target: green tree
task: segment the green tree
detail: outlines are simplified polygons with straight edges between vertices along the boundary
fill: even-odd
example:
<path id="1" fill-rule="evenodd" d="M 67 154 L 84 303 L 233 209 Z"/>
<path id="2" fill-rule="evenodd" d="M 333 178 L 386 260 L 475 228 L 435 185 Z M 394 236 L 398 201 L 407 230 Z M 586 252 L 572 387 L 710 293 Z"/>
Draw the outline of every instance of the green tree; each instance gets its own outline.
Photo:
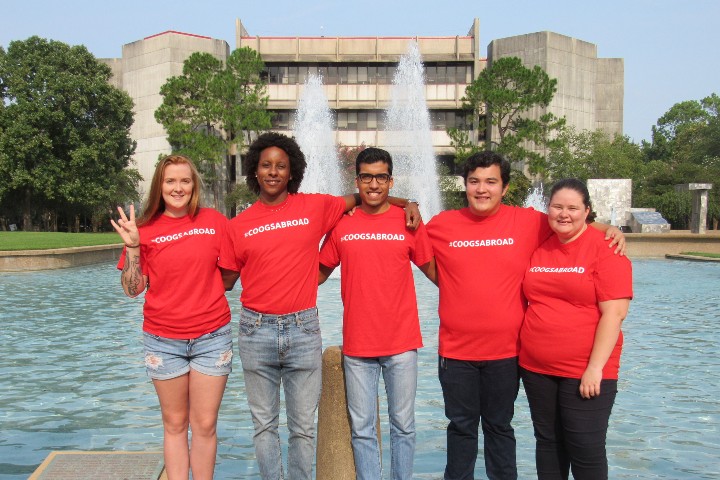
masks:
<path id="1" fill-rule="evenodd" d="M 515 134 L 507 136 L 497 147 L 497 151 L 506 157 L 514 161 L 523 160 L 527 165 L 529 173 L 543 177 L 547 175 L 547 154 L 554 149 L 562 149 L 565 145 L 565 138 L 562 134 L 566 127 L 566 118 L 559 118 L 550 112 L 541 115 L 538 119 L 519 118 L 515 122 Z"/>
<path id="2" fill-rule="evenodd" d="M 700 101 L 692 100 L 680 102 L 674 105 L 662 116 L 658 120 L 656 125 L 652 126 L 652 138 L 651 143 L 643 142 L 643 146 L 649 160 L 656 160 L 669 161 L 673 154 L 673 148 L 677 135 L 682 133 L 686 128 L 708 123 L 713 116 L 717 116 L 718 107 L 720 99 L 715 93 Z"/>
<path id="3" fill-rule="evenodd" d="M 698 101 L 693 100 L 680 102 L 674 105 L 661 117 L 653 128 L 652 143 L 643 143 L 643 149 L 647 157 L 644 173 L 638 184 L 637 194 L 634 190 L 636 206 L 657 208 L 674 228 L 688 228 L 690 211 L 690 194 L 675 191 L 675 185 L 689 183 L 714 183 L 708 206 L 708 222 L 711 227 L 716 228 L 720 219 L 720 186 L 718 182 L 720 175 L 720 97 L 714 93 Z"/>
<path id="4" fill-rule="evenodd" d="M 458 176 L 452 174 L 447 166 L 441 163 L 438 167 L 439 190 L 443 209 L 447 210 L 452 209 L 458 209 L 466 206 L 467 202 L 466 196 L 462 187 L 458 188 Z"/>
<path id="5" fill-rule="evenodd" d="M 161 88 L 163 103 L 155 113 L 155 117 L 165 128 L 173 151 L 189 156 L 196 162 L 213 195 L 215 209 L 220 207 L 220 197 L 233 191 L 232 183 L 235 179 L 235 156 L 250 139 L 251 133 L 266 130 L 271 127 L 271 115 L 267 110 L 266 82 L 260 77 L 264 67 L 260 54 L 247 47 L 233 51 L 225 64 L 208 53 L 194 53 L 184 62 L 182 75 L 170 78 Z"/>
<path id="6" fill-rule="evenodd" d="M 475 153 L 482 151 L 482 147 L 470 139 L 470 131 L 463 129 L 452 127 L 447 129 L 447 133 L 450 139 L 450 144 L 455 150 L 455 165 L 461 165 L 468 158 Z"/>
<path id="7" fill-rule="evenodd" d="M 551 149 L 546 160 L 545 175 L 548 180 L 553 180 L 574 177 L 586 181 L 591 178 L 629 178 L 637 180 L 641 176 L 645 159 L 642 149 L 631 141 L 627 136 L 618 135 L 612 136 L 601 130 L 590 131 L 586 130 L 578 132 L 574 127 L 568 127 L 560 134 L 556 148 Z"/>
<path id="8" fill-rule="evenodd" d="M 246 183 L 237 183 L 234 188 L 225 198 L 225 203 L 228 210 L 233 210 L 239 212 L 243 211 L 254 203 L 258 197 L 255 193 L 250 190 Z"/>
<path id="9" fill-rule="evenodd" d="M 532 164 L 539 164 L 537 151 L 544 149 L 553 138 L 554 132 L 564 125 L 564 120 L 547 113 L 534 120 L 527 113 L 533 109 L 542 109 L 548 106 L 552 100 L 557 88 L 557 80 L 550 78 L 541 67 L 526 68 L 520 58 L 514 57 L 504 57 L 495 61 L 478 76 L 467 88 L 463 99 L 465 108 L 472 110 L 479 116 L 485 114 L 490 126 L 496 128 L 498 140 L 489 139 L 485 148 L 496 150 L 508 156 L 513 162 L 528 161 Z"/>
<path id="10" fill-rule="evenodd" d="M 127 171 L 135 146 L 128 132 L 133 122 L 132 102 L 128 95 L 109 84 L 111 72 L 109 67 L 97 61 L 84 46 L 70 46 L 61 42 L 32 37 L 24 41 L 12 41 L 6 52 L 0 51 L 0 176 L 0 211 L 22 218 L 23 229 L 30 230 L 37 219 L 43 216 L 65 216 L 69 224 L 76 223 L 79 216 L 90 216 L 110 206 L 135 198 L 138 176 L 137 171 Z"/>
<path id="11" fill-rule="evenodd" d="M 513 168 L 511 171 L 510 181 L 507 193 L 503 198 L 503 203 L 516 206 L 524 206 L 524 203 L 532 187 L 532 183 L 528 177 L 521 171 Z"/>

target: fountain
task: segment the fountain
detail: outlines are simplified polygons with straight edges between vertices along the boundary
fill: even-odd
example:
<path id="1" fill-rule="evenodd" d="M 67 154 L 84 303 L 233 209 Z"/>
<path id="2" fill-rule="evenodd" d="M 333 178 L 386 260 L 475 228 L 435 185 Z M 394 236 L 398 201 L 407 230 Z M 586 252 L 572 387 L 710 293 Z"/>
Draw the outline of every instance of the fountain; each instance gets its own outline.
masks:
<path id="1" fill-rule="evenodd" d="M 438 178 L 431 135 L 430 117 L 425 99 L 425 81 L 424 70 L 418 44 L 411 41 L 407 53 L 401 57 L 394 77 L 390 96 L 391 102 L 386 114 L 386 124 L 382 147 L 387 149 L 393 157 L 395 182 L 392 195 L 419 200 L 422 217 L 428 220 L 442 209 L 438 185 Z"/>
<path id="2" fill-rule="evenodd" d="M 326 193 L 336 195 L 344 195 L 342 177 L 334 137 L 334 122 L 323 87 L 322 76 L 309 75 L 305 83 L 299 102 L 294 123 L 294 135 L 306 158 L 307 166 L 300 190 L 305 193 Z"/>
<path id="3" fill-rule="evenodd" d="M 528 189 L 528 194 L 524 202 L 524 207 L 529 207 L 541 212 L 546 213 L 547 211 L 547 201 L 544 195 L 544 189 L 542 184 L 538 184 L 540 185 Z"/>
<path id="4" fill-rule="evenodd" d="M 386 129 L 379 136 L 379 147 L 387 149 L 393 156 L 395 185 L 392 192 L 394 196 L 417 199 L 424 219 L 428 220 L 442 209 L 438 187 L 438 179 L 430 129 L 430 119 L 425 99 L 424 72 L 419 49 L 417 42 L 411 42 L 407 54 L 401 57 L 393 82 L 390 96 L 391 102 L 386 114 Z M 322 76 L 310 75 L 306 80 L 299 102 L 294 123 L 294 135 L 305 155 L 308 164 L 300 191 L 308 193 L 319 192 L 340 195 L 346 194 L 343 187 L 343 178 L 334 138 L 334 124 L 326 95 L 323 89 Z"/>

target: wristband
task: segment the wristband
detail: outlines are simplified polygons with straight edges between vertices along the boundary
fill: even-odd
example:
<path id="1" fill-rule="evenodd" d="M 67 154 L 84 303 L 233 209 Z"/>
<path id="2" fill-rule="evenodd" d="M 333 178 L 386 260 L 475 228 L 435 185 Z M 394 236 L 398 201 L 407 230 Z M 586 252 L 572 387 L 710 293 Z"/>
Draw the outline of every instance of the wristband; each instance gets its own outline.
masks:
<path id="1" fill-rule="evenodd" d="M 136 248 L 140 247 L 140 244 L 139 243 L 135 245 L 129 245 L 125 244 L 125 247 L 128 248 Z"/>

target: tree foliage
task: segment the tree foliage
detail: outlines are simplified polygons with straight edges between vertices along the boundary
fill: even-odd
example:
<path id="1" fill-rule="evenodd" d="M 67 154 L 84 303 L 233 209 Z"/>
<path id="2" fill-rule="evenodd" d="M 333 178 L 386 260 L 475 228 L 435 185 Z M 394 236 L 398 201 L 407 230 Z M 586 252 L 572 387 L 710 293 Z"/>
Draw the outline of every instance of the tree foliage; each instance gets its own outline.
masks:
<path id="1" fill-rule="evenodd" d="M 455 150 L 455 161 L 456 165 L 464 164 L 465 160 L 475 153 L 482 151 L 482 147 L 473 142 L 470 137 L 470 131 L 453 127 L 447 128 L 447 133 L 450 139 L 450 144 Z"/>
<path id="2" fill-rule="evenodd" d="M 109 67 L 97 61 L 84 46 L 70 46 L 61 42 L 32 37 L 24 41 L 12 41 L 6 53 L 0 49 L 0 184 L 0 214 L 11 219 L 22 217 L 23 229 L 30 230 L 38 219 L 44 219 L 46 226 L 56 226 L 58 215 L 77 226 L 79 216 L 100 219 L 115 205 L 136 199 L 136 189 L 140 176 L 136 170 L 128 169 L 135 146 L 128 132 L 133 122 L 132 102 L 128 95 L 109 84 L 111 72 Z"/>
<path id="3" fill-rule="evenodd" d="M 260 56 L 255 50 L 245 47 L 233 51 L 224 64 L 209 53 L 194 52 L 184 63 L 182 75 L 169 78 L 161 88 L 163 102 L 154 115 L 165 128 L 168 134 L 168 140 L 174 152 L 186 155 L 194 160 L 213 194 L 215 208 L 220 208 L 220 197 L 233 190 L 227 178 L 234 169 L 232 152 L 239 152 L 245 144 L 249 143 L 252 132 L 267 130 L 271 127 L 271 115 L 267 110 L 266 84 L 261 75 L 264 65 Z"/>
<path id="4" fill-rule="evenodd" d="M 676 186 L 689 183 L 715 183 L 710 195 L 708 218 L 709 226 L 716 228 L 720 214 L 720 197 L 718 193 L 720 174 L 720 98 L 714 94 L 699 101 L 685 101 L 677 103 L 664 114 L 653 128 L 653 143 L 634 144 L 627 137 L 618 135 L 612 137 L 601 131 L 577 131 L 569 127 L 560 133 L 558 148 L 552 148 L 543 167 L 546 180 L 575 177 L 585 180 L 592 178 L 631 178 L 633 186 L 633 206 L 656 208 L 671 224 L 674 229 L 688 229 L 690 220 L 691 208 L 691 193 L 676 190 Z"/>
<path id="5" fill-rule="evenodd" d="M 552 148 L 543 167 L 544 178 L 550 181 L 573 177 L 586 181 L 591 178 L 639 178 L 644 161 L 644 156 L 641 148 L 635 144 L 626 136 L 618 135 L 612 136 L 601 130 L 590 131 L 586 130 L 578 131 L 572 127 L 568 127 L 561 132 L 558 138 L 557 148 Z"/>
<path id="6" fill-rule="evenodd" d="M 532 183 L 528 177 L 521 171 L 517 169 L 512 169 L 511 172 L 510 181 L 507 193 L 503 198 L 503 203 L 516 206 L 524 206 L 525 201 L 532 187 Z"/>
<path id="7" fill-rule="evenodd" d="M 478 76 L 467 88 L 463 99 L 465 108 L 472 110 L 478 115 L 486 114 L 490 125 L 497 131 L 498 140 L 490 138 L 485 147 L 502 153 L 514 162 L 529 162 L 530 167 L 540 163 L 543 155 L 537 151 L 550 146 L 555 136 L 555 132 L 565 124 L 565 120 L 540 111 L 551 103 L 557 88 L 557 80 L 550 78 L 539 65 L 529 69 L 523 65 L 521 59 L 514 57 L 504 57 L 495 61 Z M 540 113 L 535 119 L 528 114 L 532 109 Z"/>
<path id="8" fill-rule="evenodd" d="M 716 228 L 720 217 L 720 132 L 720 97 L 715 93 L 698 101 L 694 100 L 680 102 L 674 105 L 661 117 L 653 128 L 652 142 L 643 144 L 647 162 L 642 177 L 638 182 L 638 193 L 635 199 L 636 206 L 651 206 L 657 208 L 675 228 L 687 228 L 689 224 L 690 206 L 690 193 L 675 191 L 675 185 L 691 183 L 713 183 L 708 205 L 708 220 L 710 226 Z"/>

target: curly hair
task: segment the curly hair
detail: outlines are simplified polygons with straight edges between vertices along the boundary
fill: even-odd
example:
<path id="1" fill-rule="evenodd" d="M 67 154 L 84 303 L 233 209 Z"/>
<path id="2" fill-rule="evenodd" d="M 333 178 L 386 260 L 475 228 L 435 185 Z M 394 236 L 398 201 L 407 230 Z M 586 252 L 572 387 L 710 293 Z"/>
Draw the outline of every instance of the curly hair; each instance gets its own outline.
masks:
<path id="1" fill-rule="evenodd" d="M 278 133 L 272 132 L 261 134 L 255 141 L 252 142 L 244 159 L 244 169 L 246 176 L 246 182 L 251 191 L 258 195 L 262 192 L 256 176 L 261 153 L 264 150 L 271 147 L 277 147 L 284 151 L 288 156 L 290 163 L 290 179 L 288 183 L 287 189 L 289 193 L 297 193 L 300 187 L 304 174 L 307 165 L 305 157 L 297 143 L 294 139 Z"/>

